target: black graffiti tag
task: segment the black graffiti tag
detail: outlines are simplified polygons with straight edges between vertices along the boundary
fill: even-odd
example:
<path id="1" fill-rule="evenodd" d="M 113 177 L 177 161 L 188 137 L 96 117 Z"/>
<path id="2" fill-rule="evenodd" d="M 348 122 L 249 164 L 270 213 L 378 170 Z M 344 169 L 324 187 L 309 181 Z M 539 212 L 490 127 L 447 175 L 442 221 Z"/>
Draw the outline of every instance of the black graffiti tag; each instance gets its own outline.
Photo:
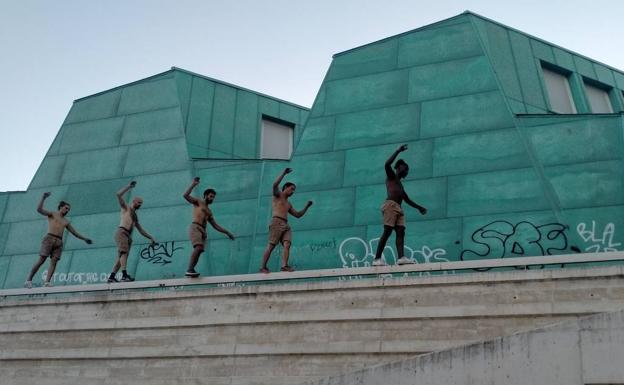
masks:
<path id="1" fill-rule="evenodd" d="M 183 249 L 183 247 L 175 247 L 175 240 L 170 242 L 161 243 L 154 245 L 155 246 L 150 245 L 140 250 L 140 257 L 150 263 L 155 264 L 165 265 L 171 263 L 173 256 L 174 252 L 178 250 Z"/>
<path id="2" fill-rule="evenodd" d="M 550 223 L 542 225 L 537 225 L 524 221 L 515 224 L 505 221 L 494 221 L 474 231 L 471 238 L 475 245 L 470 249 L 463 250 L 460 256 L 460 260 L 472 260 L 490 258 L 497 258 L 552 255 L 558 251 L 568 250 L 568 240 L 565 231 L 568 227 L 560 223 Z"/>

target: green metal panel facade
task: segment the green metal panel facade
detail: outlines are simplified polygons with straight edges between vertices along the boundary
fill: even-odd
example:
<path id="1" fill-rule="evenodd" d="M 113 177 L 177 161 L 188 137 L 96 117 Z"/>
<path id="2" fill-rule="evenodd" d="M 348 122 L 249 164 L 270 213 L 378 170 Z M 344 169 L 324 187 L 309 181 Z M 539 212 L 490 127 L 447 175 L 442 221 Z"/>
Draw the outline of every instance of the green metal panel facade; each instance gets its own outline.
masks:
<path id="1" fill-rule="evenodd" d="M 55 278 L 55 285 L 104 282 L 116 256 L 113 234 L 120 218 L 115 192 L 131 180 L 138 182 L 131 195 L 145 198 L 139 213 L 141 224 L 162 243 L 154 249 L 137 233 L 129 260 L 129 271 L 140 280 L 183 276 L 192 249 L 186 235 L 192 209 L 181 196 L 195 174 L 203 179 L 195 194 L 210 186 L 218 191 L 212 209 L 218 222 L 238 236 L 234 242 L 210 228 L 207 252 L 201 257 L 197 271 L 207 276 L 257 272 L 267 240 L 272 181 L 285 166 L 295 169 L 286 179 L 299 186 L 291 201 L 299 209 L 309 200 L 316 202 L 303 218 L 291 220 L 294 234 L 290 263 L 299 269 L 365 266 L 370 263 L 382 229 L 380 207 L 385 197 L 383 161 L 403 142 L 410 146 L 401 156 L 411 165 L 405 186 L 411 198 L 429 209 L 424 217 L 407 205 L 406 255 L 421 263 L 621 249 L 624 210 L 622 114 L 590 114 L 581 83 L 592 81 L 609 87 L 614 110 L 622 110 L 623 73 L 474 14 L 469 13 L 336 55 L 311 110 L 176 68 L 162 74 L 76 101 L 26 192 L 0 193 L 0 288 L 20 287 L 35 260 L 47 221 L 34 210 L 43 191 L 53 192 L 46 206 L 52 210 L 61 198 L 73 204 L 69 218 L 79 231 L 95 240 L 91 247 L 68 235 Z M 259 160 L 263 116 L 294 124 L 294 154 L 290 161 Z M 540 68 L 545 64 L 568 72 L 579 115 L 557 115 L 551 112 Z M 393 236 L 383 254 L 391 264 L 397 256 Z M 279 270 L 279 250 L 275 251 L 268 267 Z M 34 280 L 40 284 L 43 267 Z"/>

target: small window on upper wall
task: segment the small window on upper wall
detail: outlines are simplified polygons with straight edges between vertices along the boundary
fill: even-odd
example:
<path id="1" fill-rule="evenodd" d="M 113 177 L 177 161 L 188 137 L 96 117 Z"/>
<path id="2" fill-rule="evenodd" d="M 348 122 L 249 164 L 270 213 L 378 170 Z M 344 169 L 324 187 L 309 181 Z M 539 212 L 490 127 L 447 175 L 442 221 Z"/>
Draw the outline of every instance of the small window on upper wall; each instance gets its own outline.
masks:
<path id="1" fill-rule="evenodd" d="M 291 125 L 287 122 L 278 122 L 264 117 L 262 120 L 261 159 L 289 159 L 292 153 L 294 125 Z"/>
<path id="2" fill-rule="evenodd" d="M 550 102 L 551 110 L 558 113 L 569 114 L 573 114 L 577 112 L 572 96 L 567 75 L 555 71 L 548 68 L 542 67 L 545 82 Z"/>
<path id="3" fill-rule="evenodd" d="M 613 113 L 613 109 L 611 103 L 608 89 L 601 87 L 595 86 L 586 82 L 584 83 L 587 97 L 588 98 L 591 110 L 594 113 Z"/>

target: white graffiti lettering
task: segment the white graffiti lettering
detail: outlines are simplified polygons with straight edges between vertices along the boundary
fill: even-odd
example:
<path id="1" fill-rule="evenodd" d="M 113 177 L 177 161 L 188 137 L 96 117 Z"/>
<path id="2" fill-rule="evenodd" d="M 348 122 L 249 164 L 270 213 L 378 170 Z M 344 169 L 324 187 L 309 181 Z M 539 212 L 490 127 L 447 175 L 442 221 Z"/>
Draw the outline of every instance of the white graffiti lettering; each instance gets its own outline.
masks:
<path id="1" fill-rule="evenodd" d="M 615 232 L 615 225 L 612 223 L 607 223 L 599 236 L 600 228 L 597 232 L 596 223 L 597 222 L 592 220 L 591 228 L 588 228 L 587 224 L 582 222 L 578 224 L 576 230 L 579 235 L 587 245 L 584 251 L 595 252 L 601 252 L 618 251 L 618 247 L 622 244 L 614 242 Z"/>
<path id="2" fill-rule="evenodd" d="M 106 282 L 108 278 L 108 273 L 88 272 L 75 272 L 61 273 L 55 272 L 52 278 L 52 282 L 58 284 L 62 283 L 73 284 L 88 284 L 95 283 Z M 48 270 L 46 269 L 41 273 L 41 277 L 42 281 L 46 281 Z"/>
<path id="3" fill-rule="evenodd" d="M 359 237 L 351 237 L 345 239 L 340 243 L 339 252 L 343 268 L 356 267 L 366 267 L 371 266 L 380 238 L 371 239 L 368 243 Z M 408 246 L 404 246 L 404 251 L 405 257 L 417 263 L 449 262 L 450 261 L 442 256 L 446 255 L 446 249 L 438 248 L 431 249 L 429 246 L 424 246 L 420 249 L 414 249 Z M 389 264 L 395 264 L 397 259 L 398 254 L 393 247 L 386 245 L 382 253 L 382 259 Z"/>

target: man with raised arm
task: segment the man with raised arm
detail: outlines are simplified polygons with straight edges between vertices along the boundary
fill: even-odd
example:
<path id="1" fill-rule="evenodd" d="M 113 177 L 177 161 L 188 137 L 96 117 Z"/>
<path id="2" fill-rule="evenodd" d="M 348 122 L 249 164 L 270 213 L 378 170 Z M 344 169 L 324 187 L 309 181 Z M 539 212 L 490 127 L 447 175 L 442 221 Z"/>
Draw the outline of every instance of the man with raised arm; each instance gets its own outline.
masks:
<path id="1" fill-rule="evenodd" d="M 409 167 L 405 161 L 400 158 L 396 163 L 393 171 L 392 164 L 400 152 L 407 151 L 407 145 L 405 144 L 397 149 L 385 163 L 387 198 L 382 207 L 383 221 L 384 229 L 379 241 L 375 257 L 373 261 L 373 266 L 383 266 L 387 264 L 381 258 L 387 241 L 393 230 L 396 232 L 396 247 L 398 255 L 397 265 L 415 263 L 404 256 L 405 217 L 401 205 L 404 200 L 409 205 L 419 210 L 422 215 L 426 214 L 427 210 L 410 199 L 404 190 L 401 180 L 407 176 L 409 171 Z"/>
<path id="2" fill-rule="evenodd" d="M 207 238 L 206 226 L 209 222 L 214 229 L 226 235 L 233 241 L 235 236 L 230 232 L 219 225 L 215 220 L 211 210 L 208 206 L 213 202 L 216 196 L 216 191 L 213 189 L 206 189 L 203 193 L 203 200 L 197 198 L 190 195 L 192 191 L 200 182 L 200 177 L 195 177 L 192 182 L 183 195 L 188 202 L 193 205 L 192 220 L 189 229 L 189 236 L 193 249 L 190 257 L 188 269 L 184 276 L 193 278 L 197 277 L 201 274 L 195 271 L 195 267 L 199 259 L 200 254 L 205 250 L 205 245 Z"/>
<path id="3" fill-rule="evenodd" d="M 120 214 L 120 223 L 114 237 L 118 251 L 115 263 L 113 269 L 108 278 L 108 283 L 118 282 L 116 275 L 120 268 L 122 269 L 122 276 L 121 281 L 126 282 L 135 281 L 127 272 L 127 260 L 132 241 L 131 235 L 134 227 L 145 237 L 150 240 L 153 246 L 158 242 L 140 225 L 136 212 L 141 206 L 143 202 L 142 198 L 138 197 L 134 197 L 130 206 L 126 203 L 124 196 L 127 192 L 136 186 L 136 181 L 131 181 L 128 185 L 121 189 L 116 194 L 121 209 Z"/>
<path id="4" fill-rule="evenodd" d="M 65 217 L 71 209 L 70 204 L 64 201 L 60 201 L 57 208 L 58 211 L 54 212 L 48 211 L 43 208 L 44 202 L 51 194 L 50 192 L 44 192 L 38 204 L 37 211 L 42 215 L 46 216 L 48 220 L 48 232 L 42 240 L 39 255 L 39 259 L 32 268 L 25 283 L 25 288 L 32 288 L 32 280 L 37 271 L 45 261 L 48 256 L 50 257 L 50 264 L 44 286 L 48 287 L 52 285 L 51 281 L 57 264 L 61 257 L 63 246 L 63 236 L 65 229 L 79 239 L 83 240 L 88 244 L 92 244 L 91 240 L 79 234 Z"/>
<path id="5" fill-rule="evenodd" d="M 262 265 L 260 272 L 265 273 L 270 273 L 267 264 L 271 254 L 277 243 L 281 242 L 283 246 L 282 266 L 281 271 L 291 272 L 295 270 L 288 264 L 290 248 L 292 239 L 292 232 L 287 220 L 288 213 L 297 218 L 302 217 L 313 203 L 312 201 L 308 201 L 302 211 L 296 211 L 288 200 L 294 193 L 296 189 L 296 185 L 289 182 L 285 183 L 280 192 L 279 185 L 286 174 L 292 172 L 292 168 L 286 168 L 276 179 L 273 184 L 272 209 L 272 220 L 269 229 L 269 238 L 267 247 L 264 251 Z"/>

